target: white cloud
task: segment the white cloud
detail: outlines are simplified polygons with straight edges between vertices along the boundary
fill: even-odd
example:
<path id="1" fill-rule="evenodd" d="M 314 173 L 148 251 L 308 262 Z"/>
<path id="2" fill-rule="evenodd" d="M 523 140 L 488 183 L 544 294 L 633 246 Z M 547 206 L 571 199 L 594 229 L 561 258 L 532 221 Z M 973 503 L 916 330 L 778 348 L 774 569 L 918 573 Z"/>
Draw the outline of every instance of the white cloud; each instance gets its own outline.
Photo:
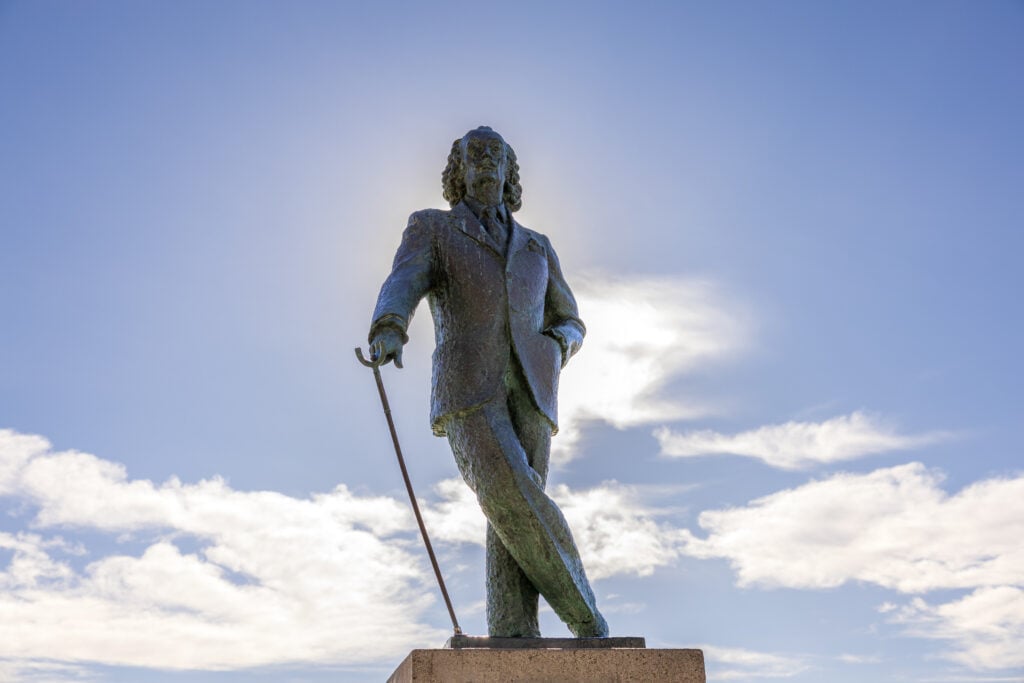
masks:
<path id="1" fill-rule="evenodd" d="M 450 478 L 437 483 L 434 488 L 436 493 L 442 497 L 441 502 L 432 504 L 419 501 L 429 534 L 443 541 L 454 543 L 484 544 L 486 529 L 486 519 L 483 515 L 474 493 L 461 478 Z"/>
<path id="2" fill-rule="evenodd" d="M 270 491 L 238 492 L 218 478 L 188 484 L 173 478 L 162 484 L 131 479 L 123 466 L 86 453 L 53 450 L 44 439 L 0 429 L 0 462 L 5 496 L 16 498 L 31 518 L 32 532 L 0 533 L 0 579 L 0 666 L 52 678 L 77 676 L 82 672 L 57 666 L 81 662 L 175 669 L 231 669 L 292 662 L 355 664 L 396 658 L 412 647 L 443 642 L 445 633 L 423 623 L 422 614 L 437 601 L 406 500 L 356 496 L 343 487 L 301 500 Z M 682 532 L 658 518 L 664 513 L 641 503 L 648 492 L 611 481 L 582 492 L 558 485 L 551 490 L 572 527 L 592 580 L 621 574 L 644 576 L 678 558 L 684 539 Z M 462 481 L 453 478 L 436 486 L 441 502 L 422 505 L 432 537 L 441 543 L 483 542 L 485 522 L 473 495 Z M 85 548 L 52 533 L 56 529 L 69 533 L 87 531 L 130 542 L 133 549 L 93 558 Z M 42 666 L 57 654 L 56 669 Z"/>
<path id="3" fill-rule="evenodd" d="M 640 488 L 625 486 L 611 480 L 593 488 L 576 492 L 564 485 L 557 485 L 551 492 L 552 497 L 559 505 L 569 524 L 579 548 L 589 579 L 596 580 L 616 575 L 647 576 L 660 567 L 672 564 L 679 555 L 682 540 L 681 531 L 658 521 L 659 511 L 641 504 Z"/>
<path id="4" fill-rule="evenodd" d="M 705 415 L 712 409 L 705 401 L 665 396 L 661 391 L 672 378 L 732 356 L 744 346 L 748 330 L 738 307 L 709 282 L 674 278 L 628 278 L 592 274 L 574 278 L 574 289 L 588 332 L 582 351 L 573 358 L 562 377 L 559 400 L 560 432 L 552 447 L 564 459 L 572 456 L 582 421 L 601 420 L 620 428 Z"/>
<path id="5" fill-rule="evenodd" d="M 863 581 L 913 594 L 937 589 L 1017 585 L 1024 572 L 1024 477 L 986 479 L 949 496 L 939 485 L 942 477 L 917 462 L 863 474 L 840 474 L 754 500 L 746 506 L 702 512 L 698 524 L 708 532 L 703 540 L 687 533 L 686 552 L 700 558 L 727 558 L 737 573 L 740 585 L 782 586 L 796 588 L 822 588 L 838 586 L 849 581 Z"/>
<path id="6" fill-rule="evenodd" d="M 0 534 L 0 545 L 11 557 L 0 573 L 0 661 L 18 667 L 53 660 L 169 668 L 228 669 L 294 661 L 309 663 L 357 663 L 397 657 L 411 647 L 444 640 L 444 633 L 421 622 L 422 614 L 435 601 L 433 586 L 409 531 L 414 528 L 406 505 L 388 498 L 355 496 L 343 487 L 302 500 L 271 492 L 236 492 L 218 479 L 187 485 L 173 479 L 163 484 L 128 479 L 123 466 L 80 452 L 52 452 L 45 440 L 0 429 L 0 491 L 35 507 L 34 533 Z M 44 534 L 54 527 L 131 535 L 149 545 L 141 554 L 115 554 L 93 560 L 80 569 L 82 548 Z M 187 553 L 175 542 L 185 540 L 200 547 Z"/>
<path id="7" fill-rule="evenodd" d="M 947 589 L 967 589 L 973 591 L 961 599 L 933 606 L 920 597 L 903 606 L 887 601 L 876 609 L 889 620 L 905 625 L 908 635 L 951 641 L 952 645 L 940 655 L 975 670 L 1024 667 L 1024 544 L 1024 476 L 992 478 L 977 482 L 951 495 L 940 487 L 942 477 L 917 462 L 863 474 L 839 474 L 755 500 L 745 506 L 704 512 L 698 519 L 708 536 L 702 540 L 686 532 L 685 552 L 700 558 L 726 558 L 736 570 L 740 586 L 830 588 L 852 581 L 868 582 L 908 594 Z M 874 661 L 844 656 L 843 661 Z"/>
<path id="8" fill-rule="evenodd" d="M 847 416 L 840 416 L 818 423 L 793 421 L 730 435 L 708 430 L 676 432 L 664 427 L 658 428 L 654 433 L 660 444 L 662 455 L 678 457 L 692 457 L 717 454 L 730 454 L 757 458 L 772 466 L 787 469 L 801 469 L 820 463 L 829 463 L 853 459 L 866 455 L 896 450 L 905 450 L 933 443 L 949 435 L 937 432 L 919 435 L 901 435 L 892 426 L 885 424 L 876 416 L 857 411 Z"/>
<path id="9" fill-rule="evenodd" d="M 564 485 L 556 485 L 549 492 L 562 511 L 571 529 L 589 578 L 594 581 L 616 575 L 648 576 L 659 567 L 671 564 L 679 556 L 683 539 L 682 531 L 658 520 L 663 512 L 641 503 L 644 489 L 609 481 L 590 489 L 575 491 Z M 449 479 L 438 485 L 437 490 L 446 500 L 436 505 L 424 505 L 424 514 L 431 537 L 450 542 L 467 542 L 480 544 L 484 542 L 486 523 L 473 494 L 460 479 Z"/>
<path id="10" fill-rule="evenodd" d="M 7 495 L 17 492 L 22 471 L 26 463 L 34 457 L 49 450 L 50 444 L 40 436 L 19 434 L 9 430 L 0 430 L 0 495 Z"/>
<path id="11" fill-rule="evenodd" d="M 442 642 L 446 633 L 423 624 L 426 609 L 436 609 L 436 594 L 405 499 L 356 496 L 343 487 L 301 500 L 272 492 L 240 492 L 218 479 L 189 484 L 172 479 L 162 484 L 130 479 L 122 466 L 82 452 L 54 452 L 45 440 L 0 429 L 0 492 L 20 503 L 21 514 L 34 513 L 31 532 L 0 533 L 0 674 L 17 670 L 19 680 L 74 680 L 88 673 L 70 666 L 86 662 L 168 668 L 232 669 L 291 662 L 353 664 L 393 659 L 412 647 Z M 585 491 L 557 485 L 550 490 L 570 523 L 592 580 L 619 575 L 645 576 L 684 555 L 730 560 L 742 585 L 822 588 L 860 580 L 910 593 L 951 588 L 975 590 L 961 600 L 933 606 L 919 599 L 901 607 L 889 602 L 878 609 L 916 635 L 952 641 L 951 659 L 976 669 L 1021 666 L 1017 653 L 1024 650 L 1024 603 L 1019 578 L 1024 575 L 1024 477 L 988 478 L 951 495 L 941 489 L 941 476 L 916 463 L 863 474 L 840 474 L 758 499 L 743 507 L 708 511 L 698 518 L 706 538 L 673 526 L 650 500 L 666 491 L 607 482 Z M 482 543 L 484 522 L 473 495 L 459 479 L 439 483 L 439 502 L 423 505 L 431 533 L 441 543 Z M 793 676 L 807 667 L 803 659 L 712 647 L 718 680 Z M 131 540 L 125 550 L 97 558 L 68 534 L 81 530 Z"/>
<path id="12" fill-rule="evenodd" d="M 788 678 L 808 670 L 809 666 L 802 658 L 737 648 L 729 648 L 704 645 L 699 647 L 704 651 L 709 680 L 721 681 L 728 680 L 748 680 L 762 678 Z"/>
<path id="13" fill-rule="evenodd" d="M 942 656 L 973 669 L 998 669 L 1024 666 L 1024 590 L 1015 586 L 996 586 L 977 589 L 961 599 L 933 606 L 920 598 L 901 608 L 894 617 L 894 621 L 908 625 L 908 633 L 915 636 L 953 641 L 953 649 Z"/>

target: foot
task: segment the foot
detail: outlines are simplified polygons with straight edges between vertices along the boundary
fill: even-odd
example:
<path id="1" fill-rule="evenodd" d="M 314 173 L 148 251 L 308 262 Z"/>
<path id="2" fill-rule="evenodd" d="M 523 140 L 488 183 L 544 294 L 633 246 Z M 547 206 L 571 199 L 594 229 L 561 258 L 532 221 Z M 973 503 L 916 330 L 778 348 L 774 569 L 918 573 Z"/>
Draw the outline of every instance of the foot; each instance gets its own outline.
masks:
<path id="1" fill-rule="evenodd" d="M 568 624 L 570 631 L 578 638 L 599 638 L 608 637 L 609 631 L 607 623 L 601 614 L 595 611 L 595 619 L 587 622 L 574 624 Z"/>
<path id="2" fill-rule="evenodd" d="M 541 638 L 540 630 L 536 628 L 525 627 L 523 628 L 517 628 L 489 629 L 488 637 L 507 638 Z"/>

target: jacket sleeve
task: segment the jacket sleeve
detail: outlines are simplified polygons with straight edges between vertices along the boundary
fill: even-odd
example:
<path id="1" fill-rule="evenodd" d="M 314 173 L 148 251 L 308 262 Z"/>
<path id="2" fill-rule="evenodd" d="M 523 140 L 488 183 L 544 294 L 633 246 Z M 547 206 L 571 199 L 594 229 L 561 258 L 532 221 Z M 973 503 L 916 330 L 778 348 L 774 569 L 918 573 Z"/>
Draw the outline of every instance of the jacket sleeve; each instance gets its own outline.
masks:
<path id="1" fill-rule="evenodd" d="M 396 329 L 402 334 L 403 343 L 409 340 L 406 331 L 419 302 L 433 286 L 433 240 L 429 222 L 421 211 L 411 215 L 393 262 L 391 273 L 382 285 L 375 308 L 368 338 L 370 342 L 382 328 Z"/>
<path id="2" fill-rule="evenodd" d="M 549 241 L 545 236 L 545 246 L 548 257 L 548 283 L 545 301 L 545 309 L 544 332 L 555 338 L 563 348 L 562 367 L 566 365 L 570 357 L 576 353 L 582 344 L 586 331 L 585 325 L 579 317 L 576 300 L 563 276 L 557 255 Z"/>

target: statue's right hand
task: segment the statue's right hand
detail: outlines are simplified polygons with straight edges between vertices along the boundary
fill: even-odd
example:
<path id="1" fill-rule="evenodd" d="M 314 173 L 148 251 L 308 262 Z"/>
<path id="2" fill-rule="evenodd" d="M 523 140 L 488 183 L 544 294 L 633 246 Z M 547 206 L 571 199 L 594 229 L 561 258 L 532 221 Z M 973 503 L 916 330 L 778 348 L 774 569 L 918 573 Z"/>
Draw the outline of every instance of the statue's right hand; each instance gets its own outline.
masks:
<path id="1" fill-rule="evenodd" d="M 370 344 L 369 350 L 371 360 L 376 361 L 383 358 L 382 366 L 393 360 L 397 368 L 402 368 L 402 358 L 403 336 L 398 330 L 385 328 L 380 330 L 374 337 Z"/>

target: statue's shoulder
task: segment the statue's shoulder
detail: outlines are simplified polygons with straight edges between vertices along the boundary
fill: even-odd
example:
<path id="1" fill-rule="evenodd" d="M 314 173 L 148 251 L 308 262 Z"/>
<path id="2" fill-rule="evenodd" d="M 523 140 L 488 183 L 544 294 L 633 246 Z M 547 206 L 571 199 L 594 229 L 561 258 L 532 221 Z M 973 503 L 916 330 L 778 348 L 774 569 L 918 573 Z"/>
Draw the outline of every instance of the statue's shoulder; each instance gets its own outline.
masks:
<path id="1" fill-rule="evenodd" d="M 447 223 L 446 217 L 450 212 L 438 209 L 423 209 L 410 214 L 404 234 L 421 238 L 435 239 L 439 234 L 443 232 Z"/>
<path id="2" fill-rule="evenodd" d="M 451 212 L 446 210 L 431 208 L 413 212 L 409 218 L 409 225 L 417 224 L 433 226 L 445 223 Z"/>

